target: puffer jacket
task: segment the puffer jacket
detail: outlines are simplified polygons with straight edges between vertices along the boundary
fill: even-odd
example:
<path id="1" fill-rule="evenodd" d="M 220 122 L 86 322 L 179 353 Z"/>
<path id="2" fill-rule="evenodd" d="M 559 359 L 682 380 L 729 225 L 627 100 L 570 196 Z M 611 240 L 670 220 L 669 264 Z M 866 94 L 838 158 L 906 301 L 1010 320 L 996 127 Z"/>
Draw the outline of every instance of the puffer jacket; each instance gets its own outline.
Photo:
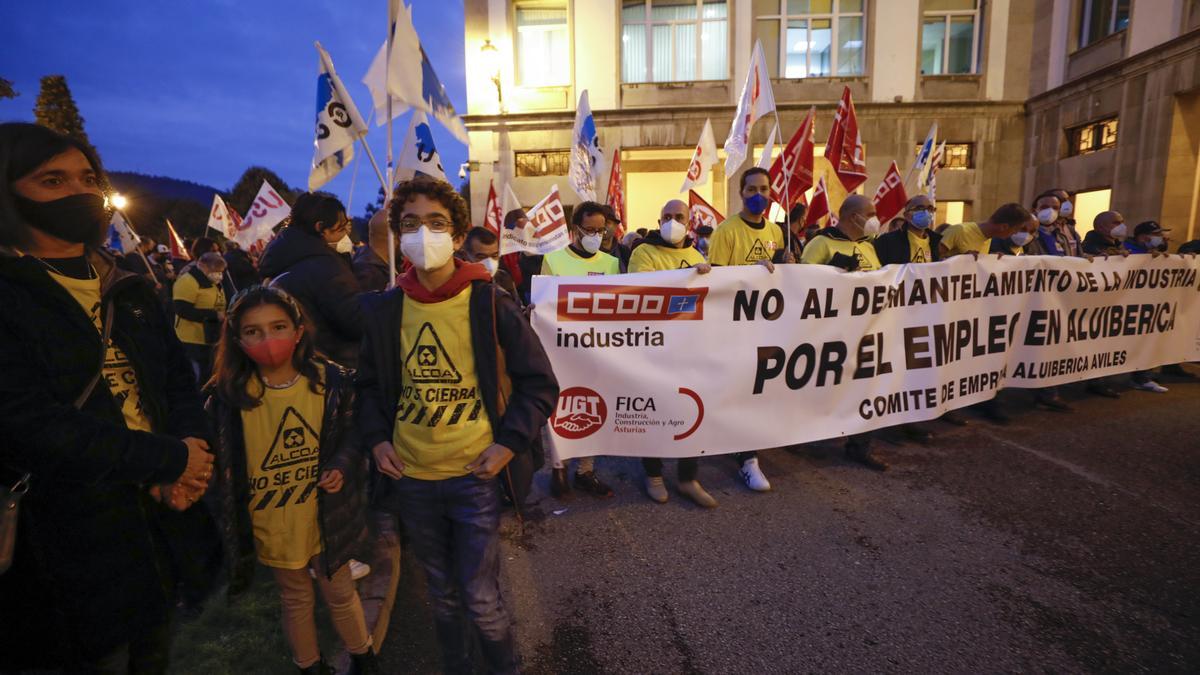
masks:
<path id="1" fill-rule="evenodd" d="M 343 489 L 333 494 L 317 490 L 318 520 L 322 545 L 321 561 L 324 573 L 330 577 L 353 557 L 362 554 L 367 542 L 367 493 L 365 487 L 367 466 L 352 419 L 356 396 L 351 373 L 334 363 L 320 362 L 324 377 L 324 406 L 318 455 L 318 472 L 337 468 L 344 476 Z M 204 501 L 215 516 L 221 535 L 225 574 L 228 580 L 230 597 L 246 589 L 253 579 L 256 559 L 250 511 L 250 494 L 241 410 L 226 403 L 215 395 L 210 397 L 207 406 L 215 433 L 213 481 Z"/>
<path id="2" fill-rule="evenodd" d="M 210 437 L 191 367 L 149 280 L 119 269 L 110 255 L 94 250 L 88 255 L 101 280 L 102 305 L 114 311 L 112 340 L 127 355 L 137 379 L 140 400 L 154 433 L 128 430 L 118 403 L 102 378 L 79 411 L 72 405 L 101 365 L 101 334 L 73 297 L 49 276 L 44 266 L 32 257 L 0 257 L 0 452 L 0 480 L 12 485 L 15 473 L 32 472 L 31 489 L 21 504 L 13 568 L 0 577 L 0 671 L 57 667 L 100 657 L 167 620 L 178 583 L 196 581 L 191 572 L 204 573 L 205 555 L 215 554 L 215 532 L 204 508 L 175 513 L 148 498 L 147 486 L 175 481 L 186 467 L 187 451 L 181 437 Z"/>

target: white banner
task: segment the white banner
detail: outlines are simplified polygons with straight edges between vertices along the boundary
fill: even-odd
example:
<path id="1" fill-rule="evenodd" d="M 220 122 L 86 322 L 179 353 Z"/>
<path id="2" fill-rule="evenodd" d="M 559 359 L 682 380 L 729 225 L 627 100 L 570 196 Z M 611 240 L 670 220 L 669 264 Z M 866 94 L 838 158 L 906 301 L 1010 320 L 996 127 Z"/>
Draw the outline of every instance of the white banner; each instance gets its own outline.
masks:
<path id="1" fill-rule="evenodd" d="M 515 221 L 501 230 L 500 255 L 517 252 L 526 252 L 538 255 L 544 255 L 567 246 L 570 242 L 565 213 L 559 194 L 558 186 L 554 185 L 547 196 L 527 212 L 527 221 L 524 227 L 518 227 Z"/>
<path id="2" fill-rule="evenodd" d="M 551 360 L 562 391 L 549 429 L 559 459 L 596 455 L 682 457 L 760 449 L 818 440 L 938 417 L 946 411 L 990 399 L 1002 388 L 1036 388 L 1200 359 L 1200 258 L 1135 256 L 1094 261 L 1038 256 L 972 258 L 962 255 L 940 263 L 889 266 L 876 272 L 848 273 L 823 265 L 779 265 L 774 274 L 759 266 L 715 268 L 708 276 L 690 270 L 578 278 L 536 276 L 533 281 L 533 324 Z"/>

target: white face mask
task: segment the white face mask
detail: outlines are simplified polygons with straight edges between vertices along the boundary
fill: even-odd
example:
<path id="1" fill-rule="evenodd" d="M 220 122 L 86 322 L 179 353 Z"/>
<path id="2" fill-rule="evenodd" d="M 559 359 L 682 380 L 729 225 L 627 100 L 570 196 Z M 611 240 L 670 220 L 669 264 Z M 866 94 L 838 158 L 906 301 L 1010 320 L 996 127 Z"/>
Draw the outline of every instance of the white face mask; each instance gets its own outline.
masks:
<path id="1" fill-rule="evenodd" d="M 1161 246 L 1164 242 L 1163 237 L 1155 235 L 1151 237 L 1148 242 L 1148 248 L 1157 248 Z"/>
<path id="2" fill-rule="evenodd" d="M 1058 218 L 1058 213 L 1055 209 L 1049 208 L 1042 208 L 1037 213 L 1038 222 L 1042 225 L 1048 225 L 1055 222 Z"/>
<path id="3" fill-rule="evenodd" d="M 488 270 L 489 274 L 494 277 L 498 269 L 499 265 L 498 261 L 496 259 L 488 257 L 478 261 Z"/>
<path id="4" fill-rule="evenodd" d="M 453 238 L 449 232 L 432 233 L 426 226 L 422 225 L 416 232 L 405 234 L 401 237 L 401 253 L 416 267 L 424 271 L 429 271 L 441 268 L 449 262 L 453 254 Z"/>
<path id="5" fill-rule="evenodd" d="M 872 216 L 864 223 L 863 228 L 864 235 L 868 237 L 873 237 L 878 234 L 881 228 L 881 224 L 879 220 L 876 216 Z"/>
<path id="6" fill-rule="evenodd" d="M 1111 229 L 1110 236 L 1115 239 L 1122 239 L 1126 238 L 1127 234 L 1127 228 L 1125 223 L 1121 223 Z"/>
<path id="7" fill-rule="evenodd" d="M 580 245 L 587 253 L 596 253 L 600 248 L 602 243 L 603 235 L 598 233 L 594 234 L 585 235 L 580 238 Z"/>
<path id="8" fill-rule="evenodd" d="M 1072 202 L 1068 201 L 1064 201 L 1060 207 L 1060 212 L 1062 216 L 1067 217 L 1071 216 L 1073 212 L 1073 206 Z"/>
<path id="9" fill-rule="evenodd" d="M 337 241 L 334 247 L 337 252 L 342 253 L 348 253 L 353 251 L 353 243 L 349 235 L 345 235 L 341 240 Z"/>
<path id="10" fill-rule="evenodd" d="M 683 241 L 686 236 L 687 230 L 686 224 L 673 219 L 668 219 L 660 223 L 660 232 L 664 240 L 674 245 L 678 244 Z"/>
<path id="11" fill-rule="evenodd" d="M 1032 236 L 1029 232 L 1023 231 L 1019 231 L 1010 238 L 1013 244 L 1024 247 L 1031 240 Z"/>
<path id="12" fill-rule="evenodd" d="M 213 273 L 206 273 L 206 277 L 214 284 L 218 285 L 222 283 L 223 273 L 217 272 Z"/>

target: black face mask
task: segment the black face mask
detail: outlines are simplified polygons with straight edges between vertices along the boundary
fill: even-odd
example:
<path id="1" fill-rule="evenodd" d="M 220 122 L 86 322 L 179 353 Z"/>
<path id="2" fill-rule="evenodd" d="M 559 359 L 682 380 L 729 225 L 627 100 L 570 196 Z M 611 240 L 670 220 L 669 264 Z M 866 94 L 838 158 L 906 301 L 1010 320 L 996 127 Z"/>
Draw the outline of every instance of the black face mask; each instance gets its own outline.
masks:
<path id="1" fill-rule="evenodd" d="M 94 245 L 102 241 L 107 220 L 107 214 L 103 197 L 89 193 L 82 193 L 46 202 L 35 201 L 13 194 L 15 206 L 20 215 L 32 226 L 46 233 L 65 241 Z"/>

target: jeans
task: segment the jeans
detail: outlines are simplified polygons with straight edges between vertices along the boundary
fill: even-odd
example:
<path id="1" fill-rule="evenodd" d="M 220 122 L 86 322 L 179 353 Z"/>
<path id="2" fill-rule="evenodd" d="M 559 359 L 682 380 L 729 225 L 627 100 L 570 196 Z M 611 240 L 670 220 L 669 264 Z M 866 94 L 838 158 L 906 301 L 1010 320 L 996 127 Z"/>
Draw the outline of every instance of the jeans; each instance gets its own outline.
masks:
<path id="1" fill-rule="evenodd" d="M 698 470 L 698 458 L 681 458 L 677 460 L 678 478 L 679 482 L 689 482 L 695 480 Z M 643 458 L 641 461 L 645 472 L 648 477 L 662 477 L 663 465 L 663 460 L 660 458 Z"/>
<path id="2" fill-rule="evenodd" d="M 171 636 L 171 627 L 168 621 L 139 635 L 130 642 L 124 644 L 104 656 L 89 662 L 77 662 L 67 667 L 64 672 L 89 673 L 111 675 L 145 675 L 166 673 L 169 659 Z"/>
<path id="3" fill-rule="evenodd" d="M 479 637 L 489 673 L 517 673 L 516 647 L 510 617 L 500 595 L 499 492 L 495 479 L 483 480 L 469 474 L 461 477 L 439 480 L 421 480 L 406 477 L 392 483 L 392 501 L 405 525 L 414 552 L 426 574 L 436 627 L 446 673 L 472 673 L 473 636 Z M 463 613 L 473 626 L 465 629 Z"/>

